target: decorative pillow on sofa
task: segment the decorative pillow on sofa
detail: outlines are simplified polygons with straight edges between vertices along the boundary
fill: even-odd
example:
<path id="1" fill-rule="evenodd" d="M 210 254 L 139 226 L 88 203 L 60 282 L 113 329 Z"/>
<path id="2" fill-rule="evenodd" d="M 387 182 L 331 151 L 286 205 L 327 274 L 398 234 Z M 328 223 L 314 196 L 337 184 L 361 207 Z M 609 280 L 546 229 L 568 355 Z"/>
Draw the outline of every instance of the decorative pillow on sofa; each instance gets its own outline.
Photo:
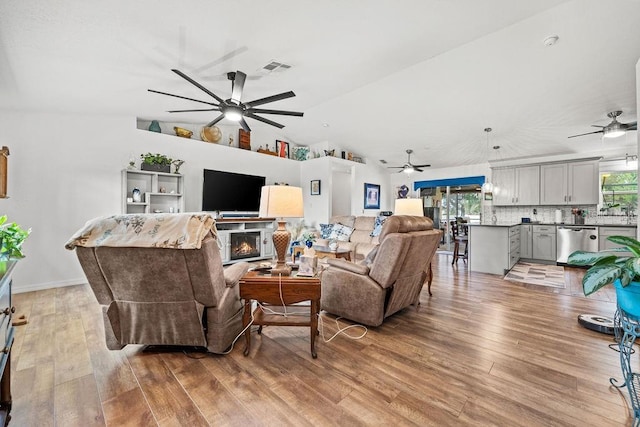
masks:
<path id="1" fill-rule="evenodd" d="M 375 220 L 374 227 L 374 228 L 369 236 L 374 237 L 379 236 L 382 230 L 382 227 L 387 217 L 385 216 L 377 216 Z"/>
<path id="2" fill-rule="evenodd" d="M 334 224 L 320 224 L 321 236 L 322 239 L 329 239 L 334 226 Z"/>
<path id="3" fill-rule="evenodd" d="M 337 223 L 339 224 L 333 224 L 333 229 L 329 236 L 329 239 L 334 239 L 340 241 L 348 241 L 353 231 L 353 228 Z"/>

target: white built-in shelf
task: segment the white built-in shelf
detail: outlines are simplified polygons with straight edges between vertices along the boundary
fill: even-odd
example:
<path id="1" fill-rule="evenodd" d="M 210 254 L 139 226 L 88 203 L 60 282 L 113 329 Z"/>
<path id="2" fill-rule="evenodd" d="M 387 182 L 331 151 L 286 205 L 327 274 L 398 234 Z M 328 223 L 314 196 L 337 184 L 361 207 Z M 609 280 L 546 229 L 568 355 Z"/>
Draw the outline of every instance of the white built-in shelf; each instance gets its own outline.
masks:
<path id="1" fill-rule="evenodd" d="M 134 169 L 126 169 L 122 171 L 122 209 L 123 213 L 148 213 L 161 212 L 166 213 L 173 212 L 175 213 L 184 212 L 185 208 L 184 195 L 184 178 L 181 174 L 146 171 Z M 131 202 L 127 200 L 133 197 L 132 193 L 135 188 L 139 189 L 143 200 L 140 202 Z"/>

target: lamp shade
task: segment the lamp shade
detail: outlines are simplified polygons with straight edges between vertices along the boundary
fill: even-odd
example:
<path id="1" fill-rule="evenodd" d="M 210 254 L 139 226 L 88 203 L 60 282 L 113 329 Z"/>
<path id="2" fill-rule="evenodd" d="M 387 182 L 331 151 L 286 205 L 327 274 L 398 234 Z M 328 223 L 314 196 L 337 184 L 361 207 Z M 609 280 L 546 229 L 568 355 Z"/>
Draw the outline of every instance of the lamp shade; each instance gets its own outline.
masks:
<path id="1" fill-rule="evenodd" d="M 405 199 L 396 199 L 395 204 L 394 215 L 424 216 L 423 209 L 423 204 L 422 199 L 418 198 L 407 198 Z"/>
<path id="2" fill-rule="evenodd" d="M 274 186 L 266 186 L 262 187 L 259 213 L 260 217 L 291 218 L 304 217 L 302 188 L 282 185 L 276 185 Z"/>

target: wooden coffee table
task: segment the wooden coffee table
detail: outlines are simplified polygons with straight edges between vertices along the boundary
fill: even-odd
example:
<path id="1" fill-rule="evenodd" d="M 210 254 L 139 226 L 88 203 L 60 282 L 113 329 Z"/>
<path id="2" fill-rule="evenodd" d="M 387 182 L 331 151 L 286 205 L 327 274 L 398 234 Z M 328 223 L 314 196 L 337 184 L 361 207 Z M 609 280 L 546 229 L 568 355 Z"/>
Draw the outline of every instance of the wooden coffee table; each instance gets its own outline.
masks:
<path id="1" fill-rule="evenodd" d="M 243 327 L 246 328 L 245 335 L 246 346 L 244 352 L 245 357 L 249 354 L 251 345 L 251 331 L 248 327 L 251 319 L 251 307 L 252 299 L 264 304 L 269 304 L 274 311 L 284 312 L 283 300 L 288 312 L 298 313 L 303 310 L 309 310 L 309 316 L 295 315 L 284 316 L 265 312 L 259 305 L 253 313 L 253 324 L 259 326 L 258 334 L 262 332 L 262 325 L 289 326 L 301 326 L 310 328 L 310 340 L 311 354 L 313 358 L 317 357 L 315 346 L 316 338 L 318 334 L 318 320 L 321 292 L 320 280 L 318 277 L 274 276 L 267 272 L 250 271 L 239 281 L 240 291 L 240 297 L 244 299 Z M 310 301 L 310 305 L 290 305 L 296 303 Z"/>
<path id="2" fill-rule="evenodd" d="M 340 248 L 333 250 L 328 247 L 324 246 L 313 246 L 313 250 L 314 249 L 318 258 L 342 258 L 350 262 L 350 250 L 346 249 L 340 249 Z"/>

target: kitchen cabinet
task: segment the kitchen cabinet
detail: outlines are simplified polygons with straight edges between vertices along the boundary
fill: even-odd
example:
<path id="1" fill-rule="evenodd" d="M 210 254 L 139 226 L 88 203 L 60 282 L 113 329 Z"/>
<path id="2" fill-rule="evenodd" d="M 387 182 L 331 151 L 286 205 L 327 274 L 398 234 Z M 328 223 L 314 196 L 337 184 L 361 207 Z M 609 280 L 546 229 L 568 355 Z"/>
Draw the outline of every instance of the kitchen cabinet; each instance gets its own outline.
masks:
<path id="1" fill-rule="evenodd" d="M 533 259 L 539 260 L 556 261 L 556 226 L 538 225 L 532 225 L 532 255 Z"/>
<path id="2" fill-rule="evenodd" d="M 599 237 L 599 250 L 604 250 L 616 248 L 622 246 L 607 240 L 607 236 L 615 236 L 613 235 L 626 236 L 636 239 L 637 227 L 612 227 L 600 226 L 598 231 Z"/>
<path id="3" fill-rule="evenodd" d="M 520 257 L 520 225 L 508 226 L 482 225 L 476 225 L 474 224 L 469 226 L 469 253 L 468 251 L 470 271 L 480 272 L 503 275 L 514 266 Z"/>
<path id="4" fill-rule="evenodd" d="M 494 186 L 493 205 L 538 205 L 540 196 L 540 165 L 534 165 L 528 166 L 494 169 L 492 171 L 492 179 Z"/>
<path id="5" fill-rule="evenodd" d="M 540 205 L 593 205 L 598 203 L 599 191 L 599 165 L 597 160 L 588 160 L 579 162 L 548 164 L 540 166 Z"/>
<path id="6" fill-rule="evenodd" d="M 522 224 L 520 227 L 520 257 L 526 259 L 533 259 L 532 250 L 532 241 L 533 237 L 532 232 L 532 224 Z"/>

